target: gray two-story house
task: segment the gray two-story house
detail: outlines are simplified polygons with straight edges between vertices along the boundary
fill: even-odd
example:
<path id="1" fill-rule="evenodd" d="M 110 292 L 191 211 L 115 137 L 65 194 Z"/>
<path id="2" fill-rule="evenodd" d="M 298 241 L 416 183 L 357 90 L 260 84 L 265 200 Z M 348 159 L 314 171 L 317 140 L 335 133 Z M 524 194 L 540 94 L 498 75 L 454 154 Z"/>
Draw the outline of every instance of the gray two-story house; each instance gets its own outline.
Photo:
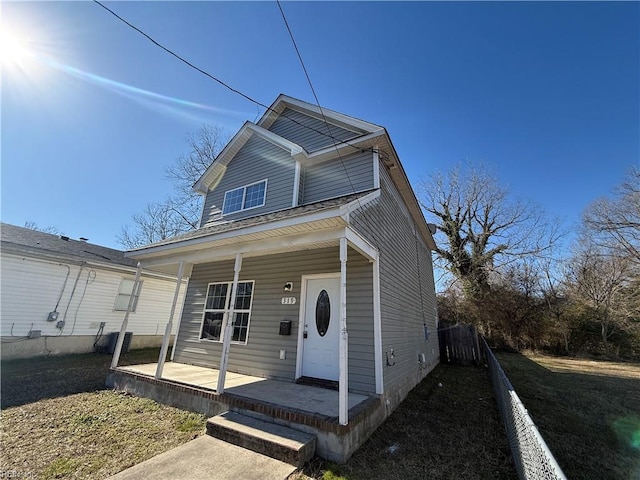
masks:
<path id="1" fill-rule="evenodd" d="M 129 252 L 145 268 L 188 277 L 188 286 L 172 355 L 172 363 L 198 366 L 217 370 L 217 381 L 208 387 L 217 394 L 231 393 L 229 374 L 268 379 L 285 383 L 338 389 L 335 404 L 337 432 L 349 436 L 349 424 L 366 422 L 367 427 L 337 453 L 334 446 L 319 446 L 319 454 L 340 460 L 348 457 L 438 362 L 437 316 L 431 251 L 436 245 L 388 133 L 385 128 L 286 96 L 281 94 L 257 123 L 246 122 L 193 187 L 205 197 L 200 227 L 193 232 Z M 353 408 L 350 396 L 375 403 L 374 409 L 363 415 Z"/>

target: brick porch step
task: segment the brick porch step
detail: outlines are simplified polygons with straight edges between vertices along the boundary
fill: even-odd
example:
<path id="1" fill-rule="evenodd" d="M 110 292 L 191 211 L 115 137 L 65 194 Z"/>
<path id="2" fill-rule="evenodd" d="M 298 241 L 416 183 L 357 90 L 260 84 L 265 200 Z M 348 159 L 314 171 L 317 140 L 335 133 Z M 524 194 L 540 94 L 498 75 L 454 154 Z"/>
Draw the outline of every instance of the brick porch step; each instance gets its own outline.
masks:
<path id="1" fill-rule="evenodd" d="M 228 411 L 208 419 L 206 429 L 208 435 L 299 467 L 314 456 L 316 448 L 316 436 L 273 423 L 231 411 Z"/>

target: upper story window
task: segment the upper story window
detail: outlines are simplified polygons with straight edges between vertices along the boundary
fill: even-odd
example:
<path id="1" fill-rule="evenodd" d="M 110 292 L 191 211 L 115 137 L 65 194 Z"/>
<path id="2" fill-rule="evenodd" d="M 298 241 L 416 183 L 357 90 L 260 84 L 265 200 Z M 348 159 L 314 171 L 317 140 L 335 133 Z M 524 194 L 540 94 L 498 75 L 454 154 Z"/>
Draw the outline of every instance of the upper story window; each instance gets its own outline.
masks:
<path id="1" fill-rule="evenodd" d="M 263 206 L 265 203 L 267 183 L 267 179 L 235 189 L 226 191 L 224 198 L 222 213 L 224 215 Z"/>

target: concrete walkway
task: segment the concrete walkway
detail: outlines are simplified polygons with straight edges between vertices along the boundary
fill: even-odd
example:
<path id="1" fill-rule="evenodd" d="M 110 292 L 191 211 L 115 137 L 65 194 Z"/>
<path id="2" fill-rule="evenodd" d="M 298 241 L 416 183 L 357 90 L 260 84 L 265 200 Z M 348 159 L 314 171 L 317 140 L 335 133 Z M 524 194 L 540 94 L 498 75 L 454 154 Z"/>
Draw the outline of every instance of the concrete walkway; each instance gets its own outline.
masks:
<path id="1" fill-rule="evenodd" d="M 296 470 L 294 466 L 249 450 L 230 444 L 207 435 L 203 435 L 194 440 L 159 455 L 112 476 L 107 480 L 206 480 L 283 480 Z"/>

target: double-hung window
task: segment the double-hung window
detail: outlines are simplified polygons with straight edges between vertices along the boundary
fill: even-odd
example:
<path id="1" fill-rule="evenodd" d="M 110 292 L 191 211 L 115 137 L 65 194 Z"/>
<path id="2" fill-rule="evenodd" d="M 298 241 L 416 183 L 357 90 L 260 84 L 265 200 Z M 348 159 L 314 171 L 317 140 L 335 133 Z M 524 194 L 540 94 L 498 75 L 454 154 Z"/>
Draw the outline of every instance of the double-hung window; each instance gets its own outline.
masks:
<path id="1" fill-rule="evenodd" d="M 223 215 L 229 214 L 263 206 L 265 203 L 267 183 L 267 179 L 261 181 L 231 190 L 226 191 L 225 193 L 222 211 Z"/>
<path id="2" fill-rule="evenodd" d="M 231 341 L 235 343 L 246 344 L 248 335 L 252 301 L 254 281 L 238 282 L 236 298 L 232 309 L 232 283 L 212 283 L 208 286 L 200 338 L 201 340 L 222 341 L 227 319 L 233 322 Z"/>

